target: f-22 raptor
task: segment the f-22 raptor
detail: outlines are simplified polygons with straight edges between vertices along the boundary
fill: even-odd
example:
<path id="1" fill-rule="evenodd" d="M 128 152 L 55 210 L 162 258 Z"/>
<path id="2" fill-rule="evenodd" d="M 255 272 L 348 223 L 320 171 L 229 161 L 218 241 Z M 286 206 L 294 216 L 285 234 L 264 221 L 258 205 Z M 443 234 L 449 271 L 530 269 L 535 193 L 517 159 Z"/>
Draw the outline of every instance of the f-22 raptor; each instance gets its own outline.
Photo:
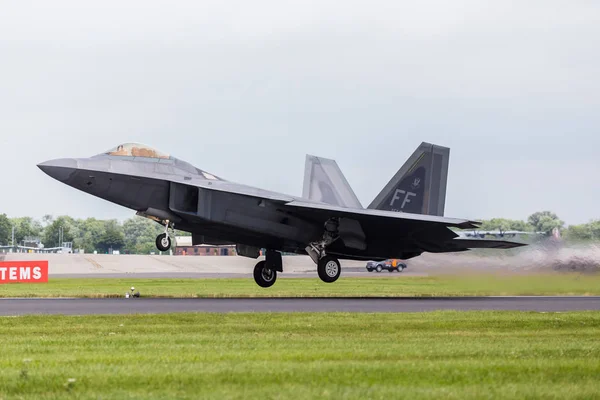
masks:
<path id="1" fill-rule="evenodd" d="M 152 219 L 165 226 L 165 231 L 156 238 L 157 249 L 167 251 L 171 246 L 173 228 L 192 233 L 192 244 L 235 244 L 239 255 L 258 259 L 263 248 L 266 256 L 254 267 L 254 279 L 261 287 L 270 287 L 276 282 L 277 272 L 283 272 L 282 252 L 306 254 L 317 264 L 318 277 L 325 282 L 334 282 L 339 278 L 341 271 L 340 259 L 359 260 L 410 259 L 426 252 L 438 253 L 463 251 L 474 248 L 492 248 L 505 249 L 523 245 L 515 242 L 460 237 L 450 228 L 473 229 L 479 227 L 476 221 L 443 217 L 445 201 L 449 156 L 449 148 L 423 142 L 366 209 L 360 203 L 335 161 L 308 155 L 306 159 L 303 196 L 296 197 L 231 182 L 200 169 L 184 161 L 141 144 L 127 143 L 90 158 L 57 159 L 38 164 L 39 168 L 50 176 L 72 187 L 136 211 L 138 215 Z"/>

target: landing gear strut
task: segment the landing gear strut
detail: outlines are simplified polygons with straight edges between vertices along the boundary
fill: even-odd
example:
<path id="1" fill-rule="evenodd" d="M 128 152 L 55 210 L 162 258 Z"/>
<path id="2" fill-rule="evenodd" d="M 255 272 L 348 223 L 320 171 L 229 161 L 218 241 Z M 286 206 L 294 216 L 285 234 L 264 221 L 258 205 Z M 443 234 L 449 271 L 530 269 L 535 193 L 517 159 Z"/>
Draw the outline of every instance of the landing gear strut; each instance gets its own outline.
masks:
<path id="1" fill-rule="evenodd" d="M 277 272 L 283 272 L 282 263 L 282 258 L 281 253 L 271 250 L 267 250 L 264 261 L 261 261 L 256 264 L 253 274 L 255 281 L 259 286 L 266 288 L 271 286 L 275 283 L 277 276 Z"/>
<path id="2" fill-rule="evenodd" d="M 310 243 L 305 249 L 306 252 L 317 265 L 317 270 L 319 278 L 326 283 L 330 283 L 334 282 L 339 278 L 341 271 L 341 266 L 339 260 L 332 256 L 326 255 L 325 248 L 331 244 L 339 238 L 339 231 L 338 233 L 339 222 L 337 218 L 332 218 L 325 223 L 324 228 L 324 233 L 322 239 L 318 241 Z"/>
<path id="3" fill-rule="evenodd" d="M 156 246 L 159 251 L 163 252 L 168 251 L 171 247 L 171 239 L 169 233 L 169 228 L 173 228 L 175 226 L 167 220 L 167 221 L 164 222 L 165 228 L 165 232 L 157 236 L 156 241 Z"/>

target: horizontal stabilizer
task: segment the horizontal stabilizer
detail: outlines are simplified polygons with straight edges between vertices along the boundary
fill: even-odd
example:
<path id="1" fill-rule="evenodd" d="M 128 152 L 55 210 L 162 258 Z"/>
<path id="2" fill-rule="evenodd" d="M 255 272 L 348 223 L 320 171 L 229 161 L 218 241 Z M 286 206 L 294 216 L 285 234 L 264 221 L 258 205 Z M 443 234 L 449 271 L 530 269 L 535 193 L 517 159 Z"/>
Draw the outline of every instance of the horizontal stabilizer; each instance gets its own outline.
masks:
<path id="1" fill-rule="evenodd" d="M 355 208 L 362 209 L 362 206 L 337 164 L 334 160 L 308 155 L 306 157 L 303 191 L 302 198 L 347 208 Z"/>
<path id="2" fill-rule="evenodd" d="M 526 246 L 526 244 L 522 243 L 500 240 L 488 239 L 474 239 L 454 238 L 450 243 L 462 249 L 487 248 L 485 249 L 507 249 L 519 247 Z"/>

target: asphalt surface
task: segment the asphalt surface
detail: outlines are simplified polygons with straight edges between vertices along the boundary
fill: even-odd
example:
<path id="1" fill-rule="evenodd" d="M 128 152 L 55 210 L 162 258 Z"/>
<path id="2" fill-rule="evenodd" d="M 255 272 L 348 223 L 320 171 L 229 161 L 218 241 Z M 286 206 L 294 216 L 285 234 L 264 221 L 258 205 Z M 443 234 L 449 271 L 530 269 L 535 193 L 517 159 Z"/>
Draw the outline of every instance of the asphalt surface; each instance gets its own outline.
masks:
<path id="1" fill-rule="evenodd" d="M 600 297 L 453 297 L 451 298 L 261 298 L 195 299 L 119 298 L 97 299 L 0 299 L 0 316 L 10 316 L 36 314 L 53 314 L 76 315 L 101 314 L 162 313 L 189 312 L 419 312 L 441 310 L 512 310 L 545 312 L 595 310 L 600 310 Z"/>

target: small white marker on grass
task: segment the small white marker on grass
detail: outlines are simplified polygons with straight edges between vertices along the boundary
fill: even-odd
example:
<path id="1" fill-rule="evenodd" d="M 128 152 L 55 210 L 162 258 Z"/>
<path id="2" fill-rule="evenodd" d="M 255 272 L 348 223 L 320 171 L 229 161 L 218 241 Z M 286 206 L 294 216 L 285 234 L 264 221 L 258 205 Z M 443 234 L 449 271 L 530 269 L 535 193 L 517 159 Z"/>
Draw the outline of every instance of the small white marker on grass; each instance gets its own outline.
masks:
<path id="1" fill-rule="evenodd" d="M 67 382 L 64 385 L 64 386 L 67 390 L 71 390 L 74 387 L 76 380 L 75 378 L 68 378 Z"/>

